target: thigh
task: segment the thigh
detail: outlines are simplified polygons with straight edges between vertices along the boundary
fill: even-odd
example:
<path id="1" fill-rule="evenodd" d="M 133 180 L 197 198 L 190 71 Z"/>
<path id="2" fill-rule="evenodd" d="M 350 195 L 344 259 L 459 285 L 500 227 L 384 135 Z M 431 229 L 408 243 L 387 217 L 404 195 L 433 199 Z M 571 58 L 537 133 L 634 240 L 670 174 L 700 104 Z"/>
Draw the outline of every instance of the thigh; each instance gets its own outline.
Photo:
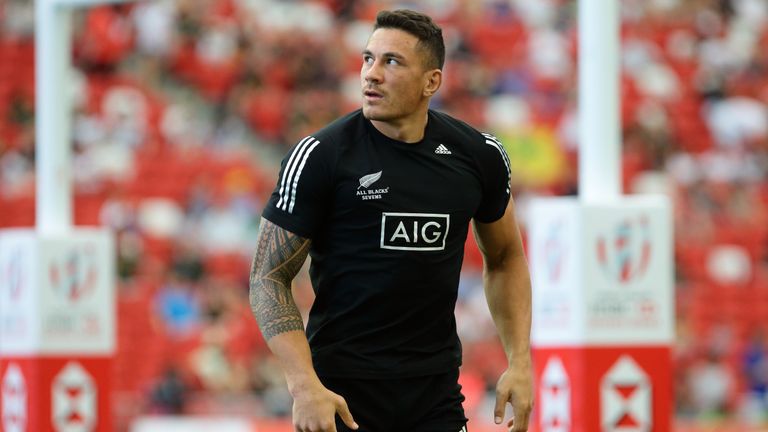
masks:
<path id="1" fill-rule="evenodd" d="M 448 425 L 440 426 L 436 425 L 432 427 L 425 426 L 425 429 L 415 429 L 421 432 L 468 432 L 468 428 L 466 424 L 459 426 L 454 425 L 452 426 L 446 426 Z"/>
<path id="2" fill-rule="evenodd" d="M 464 400 L 458 380 L 458 370 L 447 373 L 426 376 L 398 379 L 357 379 L 320 377 L 323 384 L 332 391 L 344 397 L 350 409 L 351 414 L 359 426 L 358 432 L 466 432 L 466 419 L 462 404 Z M 352 432 L 337 415 L 336 422 L 337 432 Z"/>
<path id="3" fill-rule="evenodd" d="M 452 372 L 423 378 L 412 383 L 411 388 L 415 390 L 422 389 L 413 393 L 420 395 L 409 402 L 413 409 L 413 415 L 408 417 L 408 423 L 401 423 L 401 430 L 425 432 L 466 432 L 466 419 L 463 407 L 464 396 L 461 392 L 461 387 L 458 383 L 459 372 L 457 370 Z"/>
<path id="4" fill-rule="evenodd" d="M 360 426 L 356 432 L 389 432 L 393 431 L 392 396 L 388 380 L 380 380 L 320 377 L 323 384 L 330 390 L 342 396 L 345 400 L 355 421 Z M 347 427 L 337 415 L 336 420 L 337 432 L 352 432 L 353 430 Z"/>
<path id="5" fill-rule="evenodd" d="M 459 426 L 454 425 L 452 426 L 440 426 L 428 427 L 424 429 L 416 429 L 420 432 L 468 432 L 469 430 L 466 424 Z"/>

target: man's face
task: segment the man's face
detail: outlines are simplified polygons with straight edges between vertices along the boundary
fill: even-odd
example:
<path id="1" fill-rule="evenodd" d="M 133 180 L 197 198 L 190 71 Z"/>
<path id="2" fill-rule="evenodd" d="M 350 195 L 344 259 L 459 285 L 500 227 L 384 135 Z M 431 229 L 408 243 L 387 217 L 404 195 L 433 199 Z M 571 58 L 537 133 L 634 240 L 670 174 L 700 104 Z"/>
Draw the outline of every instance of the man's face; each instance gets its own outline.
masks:
<path id="1" fill-rule="evenodd" d="M 428 98 L 425 94 L 429 72 L 425 66 L 425 51 L 418 47 L 418 38 L 400 29 L 380 28 L 373 32 L 363 53 L 363 62 L 361 70 L 361 80 L 363 96 L 363 113 L 366 118 L 379 121 L 392 122 L 404 119 L 417 112 L 420 107 L 426 106 Z"/>

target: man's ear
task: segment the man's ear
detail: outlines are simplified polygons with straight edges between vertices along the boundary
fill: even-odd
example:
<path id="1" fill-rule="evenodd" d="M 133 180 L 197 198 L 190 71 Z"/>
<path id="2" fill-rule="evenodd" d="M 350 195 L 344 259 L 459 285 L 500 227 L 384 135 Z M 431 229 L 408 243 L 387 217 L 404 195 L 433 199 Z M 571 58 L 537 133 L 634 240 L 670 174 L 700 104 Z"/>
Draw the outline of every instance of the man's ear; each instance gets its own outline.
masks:
<path id="1" fill-rule="evenodd" d="M 437 92 L 441 85 L 442 81 L 442 71 L 439 69 L 433 69 L 425 72 L 426 81 L 423 93 L 425 97 L 431 97 Z"/>

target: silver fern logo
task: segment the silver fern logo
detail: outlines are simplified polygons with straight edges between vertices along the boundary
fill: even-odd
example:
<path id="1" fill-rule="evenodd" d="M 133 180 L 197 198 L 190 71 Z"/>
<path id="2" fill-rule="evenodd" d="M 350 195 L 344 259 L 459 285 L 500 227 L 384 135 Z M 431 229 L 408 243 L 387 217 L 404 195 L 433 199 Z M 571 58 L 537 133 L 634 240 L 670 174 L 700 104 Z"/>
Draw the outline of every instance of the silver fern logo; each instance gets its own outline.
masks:
<path id="1" fill-rule="evenodd" d="M 382 175 L 383 171 L 380 171 L 375 173 L 369 174 L 364 176 L 359 179 L 359 185 L 358 190 L 362 188 L 367 188 L 380 179 Z"/>
<path id="2" fill-rule="evenodd" d="M 383 170 L 375 173 L 365 175 L 359 178 L 359 185 L 355 194 L 362 200 L 377 200 L 382 199 L 385 194 L 389 193 L 389 187 L 369 188 L 382 177 Z"/>

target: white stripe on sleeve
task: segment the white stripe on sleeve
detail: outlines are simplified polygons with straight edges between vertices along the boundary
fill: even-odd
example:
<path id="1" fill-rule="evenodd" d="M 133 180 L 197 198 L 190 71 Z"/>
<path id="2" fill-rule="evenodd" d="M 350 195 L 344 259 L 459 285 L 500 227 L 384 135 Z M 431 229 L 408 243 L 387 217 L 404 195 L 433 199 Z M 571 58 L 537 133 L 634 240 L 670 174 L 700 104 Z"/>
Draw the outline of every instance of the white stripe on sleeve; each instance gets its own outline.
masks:
<path id="1" fill-rule="evenodd" d="M 286 210 L 287 203 L 291 184 L 291 179 L 295 171 L 298 161 L 305 150 L 314 138 L 310 136 L 308 136 L 301 140 L 292 153 L 284 170 L 280 185 L 279 194 L 280 198 L 276 206 L 282 210 Z"/>
<path id="2" fill-rule="evenodd" d="M 501 155 L 507 170 L 508 179 L 511 179 L 511 173 L 510 162 L 507 154 L 503 146 L 499 140 L 495 136 L 485 133 L 482 134 L 486 139 L 486 143 L 494 147 L 498 150 Z"/>
<path id="3" fill-rule="evenodd" d="M 303 169 L 310 154 L 314 149 L 320 142 L 316 140 L 312 145 L 311 145 L 302 159 L 295 177 L 293 181 L 291 196 L 290 206 L 288 208 L 288 212 L 292 214 L 295 203 L 298 183 Z"/>

